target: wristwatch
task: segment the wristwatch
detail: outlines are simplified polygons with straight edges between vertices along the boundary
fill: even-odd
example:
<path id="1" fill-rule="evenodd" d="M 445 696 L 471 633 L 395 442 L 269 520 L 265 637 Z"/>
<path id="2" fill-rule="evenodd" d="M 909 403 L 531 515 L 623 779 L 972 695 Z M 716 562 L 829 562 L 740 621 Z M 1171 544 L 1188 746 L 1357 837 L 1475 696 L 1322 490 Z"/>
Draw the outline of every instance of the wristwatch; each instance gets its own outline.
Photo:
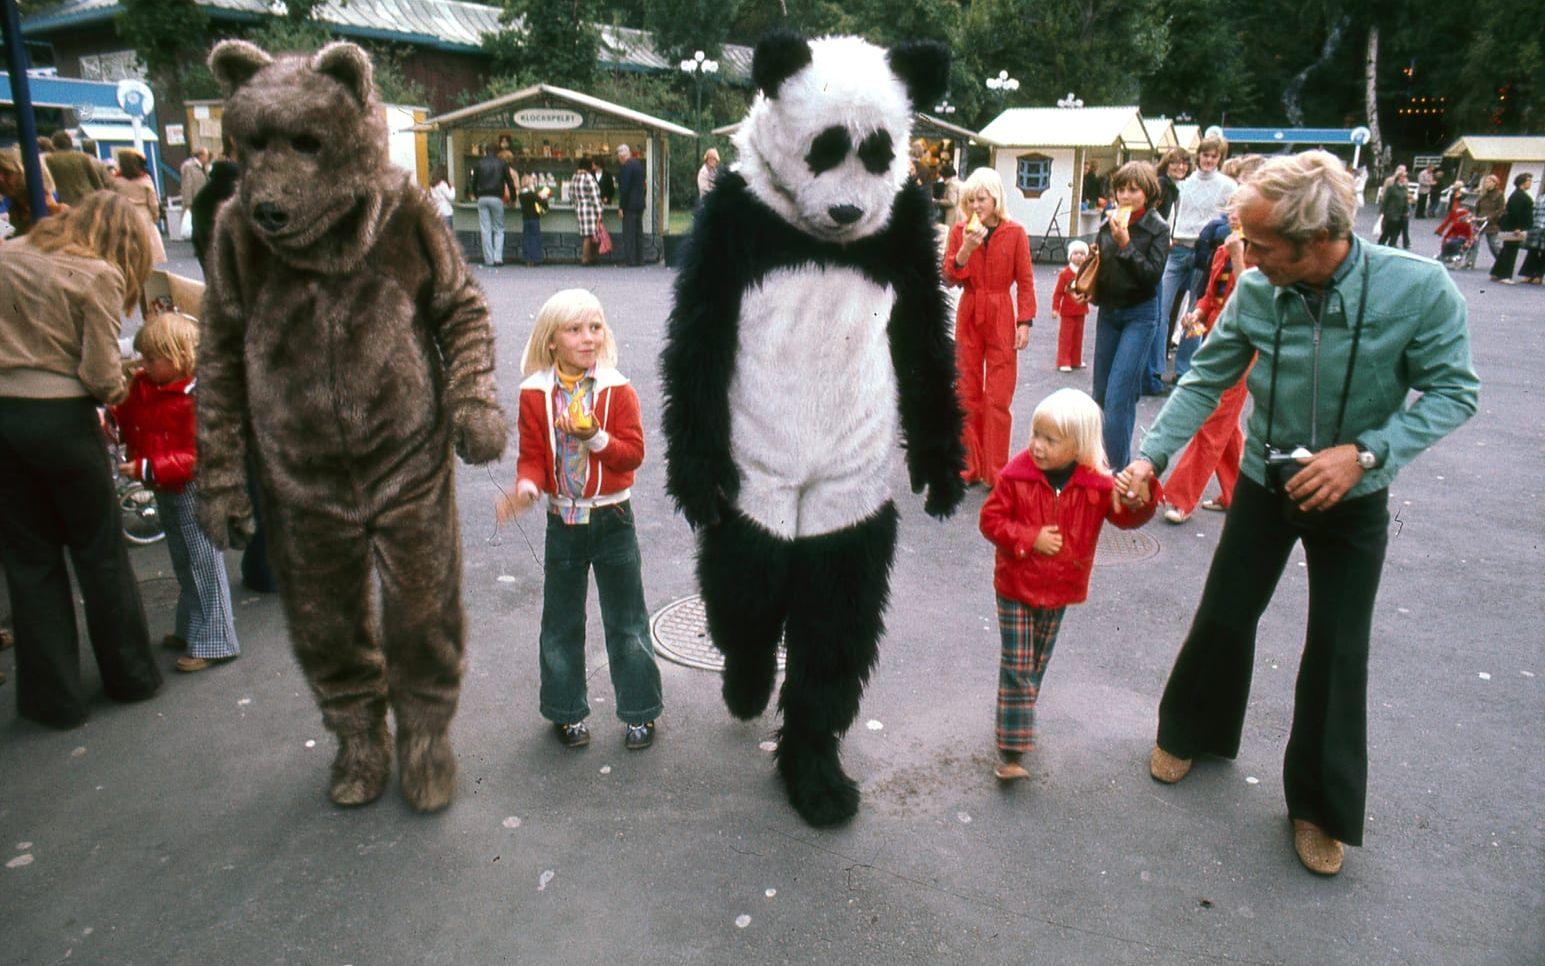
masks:
<path id="1" fill-rule="evenodd" d="M 1355 441 L 1356 453 L 1356 458 L 1359 465 L 1365 472 L 1376 468 L 1378 461 L 1377 456 L 1364 444 L 1360 441 Z"/>

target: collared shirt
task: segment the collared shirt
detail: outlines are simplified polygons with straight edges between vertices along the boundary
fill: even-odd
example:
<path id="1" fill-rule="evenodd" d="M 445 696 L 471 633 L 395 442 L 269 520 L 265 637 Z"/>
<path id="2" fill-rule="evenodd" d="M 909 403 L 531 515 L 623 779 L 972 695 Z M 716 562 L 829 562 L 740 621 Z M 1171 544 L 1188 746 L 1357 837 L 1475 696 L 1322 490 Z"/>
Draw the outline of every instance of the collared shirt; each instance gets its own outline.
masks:
<path id="1" fill-rule="evenodd" d="M 583 498 L 588 476 L 589 451 L 580 438 L 555 428 L 558 496 L 563 499 L 553 501 L 554 509 L 567 525 L 588 524 L 590 510 L 588 505 L 578 505 L 574 502 Z M 566 384 L 561 374 L 556 377 L 552 399 L 554 417 L 567 413 L 576 399 L 586 414 L 594 418 L 595 376 L 593 368 L 574 382 L 572 387 Z"/>
<path id="2" fill-rule="evenodd" d="M 1326 288 L 1318 350 L 1314 346 L 1315 318 L 1304 295 L 1293 287 L 1276 288 L 1257 269 L 1244 272 L 1215 326 L 1139 449 L 1160 471 L 1214 409 L 1222 392 L 1240 378 L 1257 352 L 1261 358 L 1247 378 L 1254 405 L 1241 472 L 1264 484 L 1264 448 L 1271 375 L 1277 369 L 1276 411 L 1272 423 L 1273 444 L 1284 450 L 1308 444 L 1317 425 L 1322 448 L 1357 441 L 1368 447 L 1379 461 L 1346 496 L 1352 499 L 1388 486 L 1401 467 L 1467 420 L 1476 410 L 1480 383 L 1471 365 L 1465 301 L 1443 268 L 1435 261 L 1381 246 L 1363 244 L 1354 238 L 1350 252 Z M 1359 304 L 1367 288 L 1364 325 L 1340 437 L 1330 440 L 1336 424 Z M 1280 357 L 1273 356 L 1277 326 L 1282 326 Z M 1311 407 L 1317 359 L 1319 391 Z M 1408 406 L 1407 397 L 1412 388 L 1422 394 Z"/>

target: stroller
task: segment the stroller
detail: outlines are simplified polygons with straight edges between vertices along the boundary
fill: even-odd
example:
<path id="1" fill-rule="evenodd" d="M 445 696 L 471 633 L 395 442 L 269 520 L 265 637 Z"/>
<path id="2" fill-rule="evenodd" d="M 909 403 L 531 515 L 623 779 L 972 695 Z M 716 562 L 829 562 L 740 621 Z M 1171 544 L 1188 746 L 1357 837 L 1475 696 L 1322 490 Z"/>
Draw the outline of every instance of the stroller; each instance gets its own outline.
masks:
<path id="1" fill-rule="evenodd" d="M 1463 206 L 1457 206 L 1444 218 L 1435 231 L 1442 238 L 1439 259 L 1449 269 L 1474 269 L 1476 260 L 1478 242 L 1487 224 L 1487 219 L 1473 220 L 1471 212 Z"/>

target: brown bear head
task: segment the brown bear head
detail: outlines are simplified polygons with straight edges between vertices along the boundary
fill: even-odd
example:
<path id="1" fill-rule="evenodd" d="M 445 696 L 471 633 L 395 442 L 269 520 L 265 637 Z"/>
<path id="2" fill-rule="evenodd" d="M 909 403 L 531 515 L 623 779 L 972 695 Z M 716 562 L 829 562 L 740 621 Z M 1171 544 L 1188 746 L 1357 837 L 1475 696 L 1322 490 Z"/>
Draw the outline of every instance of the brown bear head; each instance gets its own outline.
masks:
<path id="1" fill-rule="evenodd" d="M 271 250 L 287 262 L 322 272 L 353 270 L 368 252 L 395 203 L 392 188 L 406 175 L 390 165 L 385 120 L 375 94 L 371 62 L 363 50 L 350 42 L 333 42 L 314 54 L 271 55 L 249 42 L 229 39 L 214 46 L 208 63 L 226 93 L 223 128 L 235 142 L 240 168 L 239 215 Z"/>

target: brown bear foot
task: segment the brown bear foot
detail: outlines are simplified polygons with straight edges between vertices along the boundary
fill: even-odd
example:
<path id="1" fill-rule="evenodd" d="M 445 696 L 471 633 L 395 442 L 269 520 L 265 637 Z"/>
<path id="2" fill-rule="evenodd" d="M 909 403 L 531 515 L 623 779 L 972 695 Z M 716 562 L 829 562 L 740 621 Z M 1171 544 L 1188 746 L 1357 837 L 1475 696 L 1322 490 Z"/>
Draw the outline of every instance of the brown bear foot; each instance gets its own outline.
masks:
<path id="1" fill-rule="evenodd" d="M 399 732 L 398 749 L 401 787 L 404 797 L 413 809 L 420 812 L 431 812 L 441 810 L 450 804 L 454 793 L 456 773 L 456 759 L 446 732 L 424 733 Z"/>
<path id="2" fill-rule="evenodd" d="M 332 767 L 329 795 L 332 801 L 339 806 L 352 807 L 370 803 L 381 795 L 389 781 L 391 756 L 389 738 L 385 724 L 383 723 L 368 731 L 360 733 L 342 733 L 338 735 L 339 746 Z"/>

